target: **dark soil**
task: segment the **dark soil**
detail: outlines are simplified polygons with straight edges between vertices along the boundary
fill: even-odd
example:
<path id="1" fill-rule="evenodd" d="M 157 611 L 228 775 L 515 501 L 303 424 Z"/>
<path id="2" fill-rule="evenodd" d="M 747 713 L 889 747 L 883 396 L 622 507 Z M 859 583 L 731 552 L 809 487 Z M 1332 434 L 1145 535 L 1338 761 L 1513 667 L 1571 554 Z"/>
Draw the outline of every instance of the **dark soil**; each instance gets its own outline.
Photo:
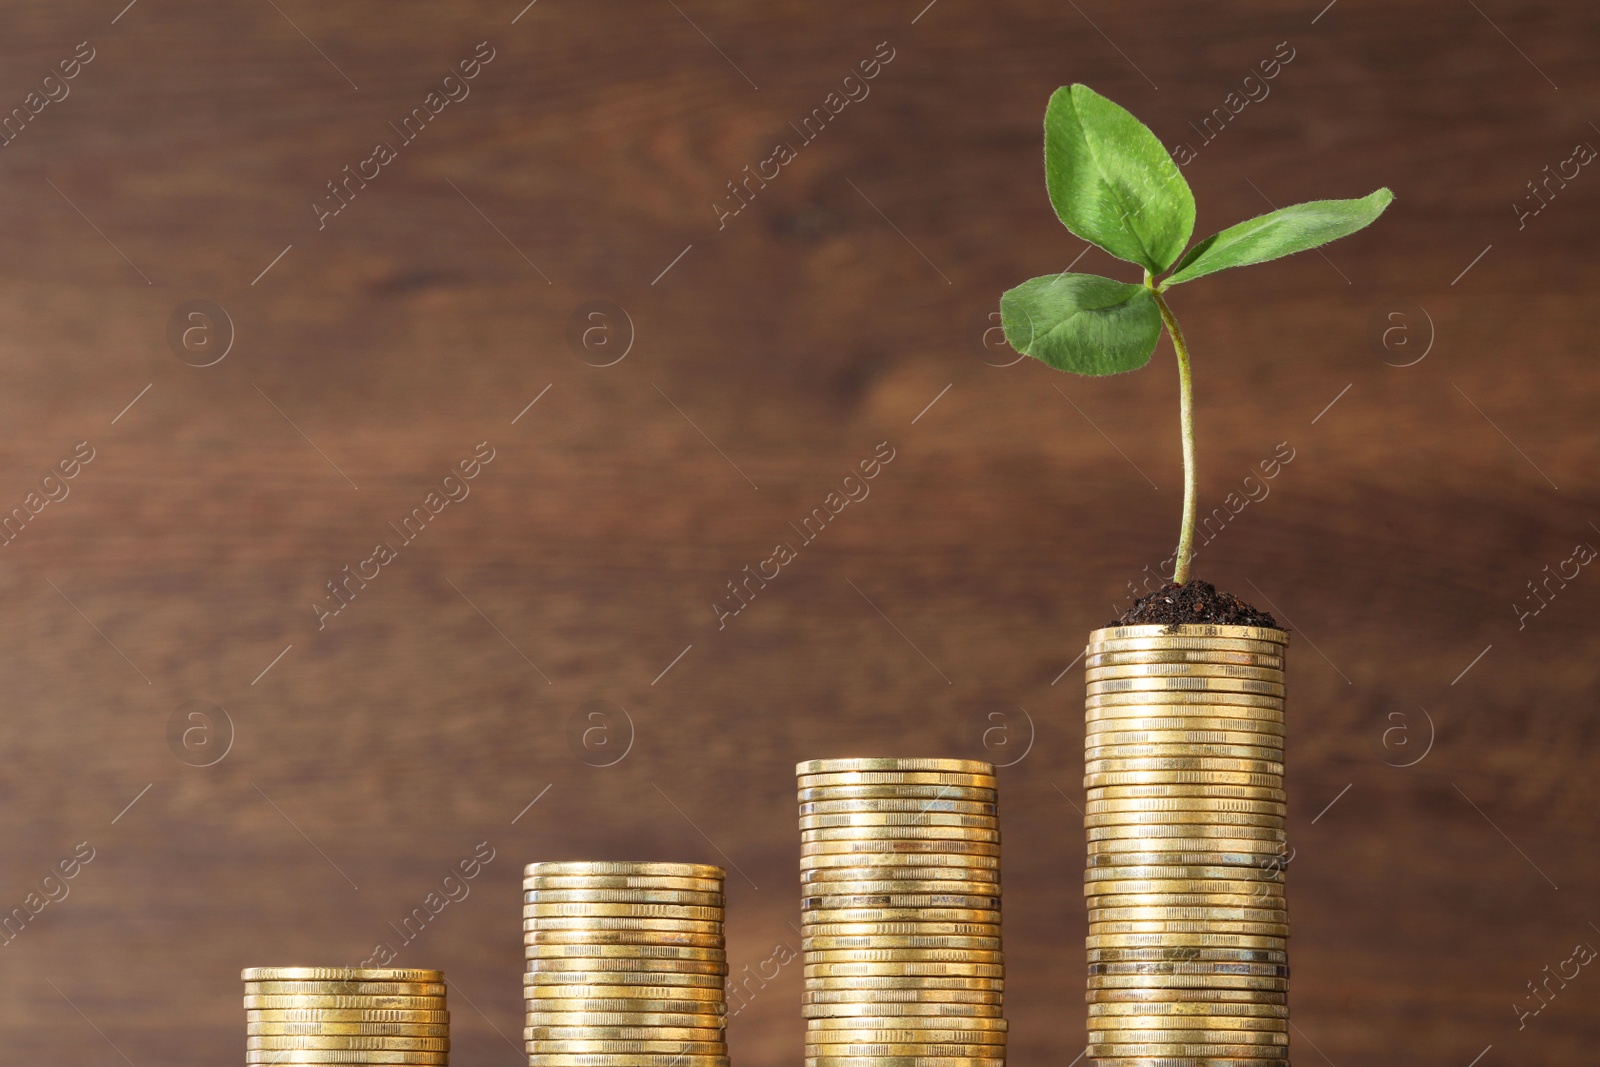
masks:
<path id="1" fill-rule="evenodd" d="M 1281 628 L 1273 616 L 1260 610 L 1228 593 L 1219 591 L 1210 583 L 1196 579 L 1181 586 L 1173 582 L 1156 591 L 1138 599 L 1120 618 L 1107 625 L 1112 626 L 1157 624 L 1179 625 L 1196 623 Z"/>

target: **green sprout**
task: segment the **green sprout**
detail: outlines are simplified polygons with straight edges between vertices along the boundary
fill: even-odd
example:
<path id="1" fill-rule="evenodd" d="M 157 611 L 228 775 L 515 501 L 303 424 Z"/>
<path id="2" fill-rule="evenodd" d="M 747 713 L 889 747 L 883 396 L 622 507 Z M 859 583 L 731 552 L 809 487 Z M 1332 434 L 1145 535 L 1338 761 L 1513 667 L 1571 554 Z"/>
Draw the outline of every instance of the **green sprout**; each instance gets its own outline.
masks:
<path id="1" fill-rule="evenodd" d="M 1142 285 L 1095 275 L 1064 273 L 1036 277 L 1004 293 L 1000 307 L 1005 338 L 1015 350 L 1070 373 L 1099 377 L 1138 369 L 1149 362 L 1164 326 L 1171 339 L 1179 370 L 1184 500 L 1174 579 L 1180 586 L 1189 580 L 1196 515 L 1195 443 L 1190 357 L 1182 330 L 1162 293 L 1171 287 L 1225 269 L 1265 262 L 1320 246 L 1369 226 L 1394 198 L 1386 187 L 1358 199 L 1313 201 L 1283 208 L 1229 227 L 1189 247 L 1195 220 L 1195 199 L 1179 168 L 1155 135 L 1128 111 L 1080 83 L 1053 92 L 1045 114 L 1045 169 L 1048 194 L 1059 219 L 1073 234 L 1115 257 L 1144 268 Z"/>

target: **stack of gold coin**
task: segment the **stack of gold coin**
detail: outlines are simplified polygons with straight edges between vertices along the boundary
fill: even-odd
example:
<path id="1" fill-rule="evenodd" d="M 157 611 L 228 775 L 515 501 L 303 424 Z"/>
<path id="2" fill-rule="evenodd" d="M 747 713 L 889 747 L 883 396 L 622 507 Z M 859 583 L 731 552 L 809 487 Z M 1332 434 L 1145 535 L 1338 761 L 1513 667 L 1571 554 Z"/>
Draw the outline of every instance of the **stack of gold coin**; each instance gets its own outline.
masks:
<path id="1" fill-rule="evenodd" d="M 435 970 L 376 968 L 266 967 L 243 970 L 247 1024 L 247 1065 L 449 1064 L 449 1021 L 443 972 Z"/>
<path id="2" fill-rule="evenodd" d="M 1101 1064 L 1284 1067 L 1288 1057 L 1286 861 L 1284 766 L 1284 656 L 1288 633 L 1272 628 L 1200 625 L 1107 627 L 1092 633 L 1085 659 L 1088 683 L 1086 748 L 1089 1058 Z"/>
<path id="3" fill-rule="evenodd" d="M 1002 1016 L 1003 979 L 996 777 L 992 764 L 952 759 L 870 758 L 806 761 L 798 765 L 804 936 L 806 1067 L 998 1067 L 1004 1059 L 1007 1023 Z"/>
<path id="4" fill-rule="evenodd" d="M 727 961 L 724 943 L 724 870 L 701 864 L 649 862 L 540 862 L 525 867 L 524 939 L 528 966 L 524 981 L 526 1012 L 524 1036 L 530 1067 L 729 1067 L 725 1038 Z"/>

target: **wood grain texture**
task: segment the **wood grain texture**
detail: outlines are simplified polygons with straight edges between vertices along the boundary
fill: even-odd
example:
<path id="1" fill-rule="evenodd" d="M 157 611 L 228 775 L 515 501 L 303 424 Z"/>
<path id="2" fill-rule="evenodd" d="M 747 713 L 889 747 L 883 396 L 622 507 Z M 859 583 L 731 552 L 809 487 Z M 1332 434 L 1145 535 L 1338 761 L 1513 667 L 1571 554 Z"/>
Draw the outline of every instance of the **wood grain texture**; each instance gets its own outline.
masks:
<path id="1" fill-rule="evenodd" d="M 0 512 L 18 504 L 82 440 L 96 456 L 0 555 L 8 713 L 0 726 L 0 914 L 12 909 L 82 840 L 96 856 L 0 953 L 0 1033 L 16 1062 L 215 1064 L 240 1053 L 242 965 L 361 962 L 483 840 L 497 856 L 397 959 L 449 973 L 458 1064 L 513 1064 L 520 1055 L 519 868 L 535 858 L 673 858 L 729 864 L 729 950 L 738 969 L 798 940 L 792 764 L 826 754 L 942 754 L 1020 760 L 1002 772 L 1012 1063 L 1069 1063 L 1082 1047 L 1082 674 L 1072 660 L 1174 541 L 1181 482 L 1170 349 L 1141 374 L 1088 382 L 1030 363 L 990 366 L 975 339 L 1002 289 L 1073 262 L 1084 246 L 1055 222 L 1041 181 L 1039 120 L 1051 89 L 1082 80 L 1129 107 L 1173 145 L 1286 40 L 1295 57 L 1188 165 L 1204 235 L 1277 204 L 1393 187 L 1399 200 L 1376 226 L 1327 250 L 1184 287 L 1172 300 L 1194 348 L 1204 508 L 1218 507 L 1284 441 L 1295 457 L 1200 553 L 1196 571 L 1290 621 L 1295 1056 L 1299 1061 L 1483 1063 L 1572 1064 L 1593 1056 L 1600 978 L 1583 971 L 1520 1031 L 1513 1005 L 1595 929 L 1599 652 L 1588 569 L 1520 628 L 1514 605 L 1580 542 L 1600 544 L 1592 311 L 1600 179 L 1586 168 L 1520 229 L 1511 205 L 1594 129 L 1600 14 L 1560 4 L 1217 4 L 1152 13 L 1105 3 L 535 3 L 381 4 L 12 3 L 0 41 L 0 109 L 16 106 L 85 39 L 96 56 L 0 153 Z M 485 40 L 496 58 L 322 230 L 310 205 Z M 712 605 L 885 440 L 896 458 L 721 631 Z M 485 440 L 495 459 L 321 630 L 312 606 Z M 800 1048 L 799 968 L 790 966 L 730 1023 L 732 1054 L 750 1067 L 793 1062 Z M 168 350 L 168 318 L 193 298 L 224 306 L 237 340 L 215 367 L 189 367 Z M 222 762 L 196 769 L 168 749 L 168 720 L 188 700 L 226 708 L 236 737 Z M 625 308 L 636 336 L 625 360 L 596 368 L 568 346 L 573 310 L 597 299 Z M 593 699 L 627 710 L 633 747 L 615 767 L 589 767 L 568 744 L 574 716 Z M 791 130 L 883 42 L 895 57 L 810 144 Z M 782 139 L 797 156 L 721 229 L 713 205 Z M 1401 310 L 1413 348 L 1373 341 Z M 1133 275 L 1093 252 L 1075 269 Z"/>

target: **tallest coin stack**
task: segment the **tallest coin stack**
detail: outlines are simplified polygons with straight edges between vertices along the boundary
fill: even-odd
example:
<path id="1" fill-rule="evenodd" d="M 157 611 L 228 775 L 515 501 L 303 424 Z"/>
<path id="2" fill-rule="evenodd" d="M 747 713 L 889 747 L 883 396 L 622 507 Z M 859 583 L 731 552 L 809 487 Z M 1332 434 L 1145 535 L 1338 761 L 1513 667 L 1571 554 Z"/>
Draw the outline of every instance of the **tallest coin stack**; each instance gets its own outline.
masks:
<path id="1" fill-rule="evenodd" d="M 1287 914 L 1284 888 L 1286 795 L 1283 780 L 1285 631 L 1255 626 L 1147 625 L 1095 630 L 1087 650 L 1086 786 L 1089 1058 L 1104 1067 L 1159 1064 L 1165 1067 L 1287 1067 Z"/>
<path id="2" fill-rule="evenodd" d="M 1000 932 L 999 838 L 994 770 L 991 764 L 955 759 L 869 758 L 807 761 L 797 765 L 802 839 L 801 874 L 803 898 L 806 1039 L 804 1067 L 1003 1067 L 1007 1024 L 1002 1017 L 1003 973 Z"/>

